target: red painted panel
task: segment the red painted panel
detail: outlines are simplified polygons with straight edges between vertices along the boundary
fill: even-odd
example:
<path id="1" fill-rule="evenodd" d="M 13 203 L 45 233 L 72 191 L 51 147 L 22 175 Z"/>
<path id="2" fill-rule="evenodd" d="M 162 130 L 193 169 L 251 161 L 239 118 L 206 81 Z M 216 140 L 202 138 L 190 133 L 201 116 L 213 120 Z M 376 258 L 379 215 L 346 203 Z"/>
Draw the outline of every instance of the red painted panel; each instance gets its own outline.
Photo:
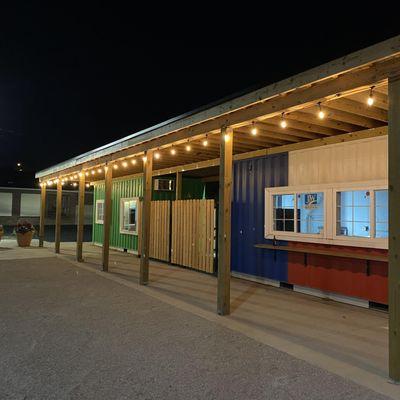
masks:
<path id="1" fill-rule="evenodd" d="M 387 304 L 388 293 L 387 282 L 387 263 L 383 262 L 370 262 L 370 274 L 367 276 L 367 262 L 363 260 L 344 258 L 331 256 L 315 255 L 311 254 L 307 255 L 307 265 L 305 265 L 305 256 L 301 253 L 288 253 L 288 282 L 294 284 L 363 299 L 380 303 Z M 359 248 L 354 247 L 316 244 L 293 242 L 289 246 L 297 246 L 330 250 L 350 252 L 362 254 L 378 255 L 387 254 L 387 250 Z"/>

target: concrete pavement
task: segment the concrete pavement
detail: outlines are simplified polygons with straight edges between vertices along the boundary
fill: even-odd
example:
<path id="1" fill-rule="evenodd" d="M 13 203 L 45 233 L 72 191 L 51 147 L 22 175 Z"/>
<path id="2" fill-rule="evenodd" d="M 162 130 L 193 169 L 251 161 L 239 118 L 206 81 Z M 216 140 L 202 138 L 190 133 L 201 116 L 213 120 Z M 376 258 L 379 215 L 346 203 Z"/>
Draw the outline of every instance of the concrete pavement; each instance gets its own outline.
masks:
<path id="1" fill-rule="evenodd" d="M 122 285 L 117 274 L 106 274 L 112 279 L 105 279 L 102 275 L 73 265 L 69 260 L 53 256 L 48 251 L 46 257 L 14 260 L 0 258 L 0 355 L 0 399 L 11 399 L 207 399 L 386 399 L 383 395 L 282 352 L 235 330 L 230 329 L 217 321 L 227 319 L 215 316 L 215 321 L 199 316 L 156 298 L 149 292 L 134 289 L 132 281 Z"/>

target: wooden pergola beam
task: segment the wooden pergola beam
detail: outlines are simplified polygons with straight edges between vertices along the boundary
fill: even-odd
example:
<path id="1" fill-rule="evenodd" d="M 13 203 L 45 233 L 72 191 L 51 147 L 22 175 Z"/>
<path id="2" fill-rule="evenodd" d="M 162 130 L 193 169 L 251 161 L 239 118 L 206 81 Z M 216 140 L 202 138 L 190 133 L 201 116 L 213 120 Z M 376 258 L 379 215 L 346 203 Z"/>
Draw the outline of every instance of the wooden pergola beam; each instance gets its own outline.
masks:
<path id="1" fill-rule="evenodd" d="M 43 247 L 45 234 L 45 220 L 46 200 L 46 185 L 45 183 L 41 183 L 41 198 L 40 213 L 40 217 L 39 238 L 39 247 Z"/>
<path id="2" fill-rule="evenodd" d="M 391 379 L 396 382 L 400 382 L 400 206 L 400 170 L 399 166 L 400 154 L 400 75 L 392 79 L 389 79 L 389 133 L 388 137 L 389 189 L 389 271 L 388 276 L 389 298 L 389 374 Z"/>
<path id="3" fill-rule="evenodd" d="M 330 103 L 324 104 L 324 110 L 326 114 L 326 118 L 348 123 L 358 126 L 362 129 L 368 129 L 377 127 L 382 126 L 382 122 L 366 117 L 348 112 L 349 111 L 342 111 L 338 109 L 331 108 Z M 307 108 L 303 110 L 306 113 L 315 113 L 317 108 L 313 107 L 311 108 Z"/>
<path id="4" fill-rule="evenodd" d="M 81 172 L 79 175 L 78 205 L 77 226 L 77 233 L 76 254 L 76 258 L 78 262 L 83 262 L 83 248 L 84 226 L 84 215 L 85 193 L 85 174 Z"/>
<path id="5" fill-rule="evenodd" d="M 60 178 L 57 182 L 56 206 L 55 232 L 55 253 L 60 253 L 61 232 L 61 228 L 62 198 L 62 183 Z"/>
<path id="6" fill-rule="evenodd" d="M 194 125 L 185 127 L 181 129 L 167 133 L 154 139 L 139 143 L 107 155 L 62 170 L 58 172 L 50 173 L 41 179 L 48 179 L 55 178 L 61 174 L 76 172 L 77 168 L 86 169 L 101 164 L 137 154 L 141 154 L 148 149 L 158 148 L 172 143 L 176 144 L 183 143 L 189 138 L 194 138 L 208 133 L 217 132 L 221 126 L 230 126 L 234 128 L 247 125 L 253 120 L 271 118 L 279 115 L 283 112 L 288 113 L 312 106 L 321 101 L 325 102 L 335 99 L 339 96 L 346 96 L 354 92 L 366 90 L 372 85 L 380 84 L 390 75 L 400 71 L 400 57 L 396 57 L 380 60 L 362 68 L 357 68 L 341 74 L 324 78 L 312 84 L 307 84 L 272 97 L 234 110 L 211 119 L 208 119 Z"/>
<path id="7" fill-rule="evenodd" d="M 365 104 L 353 100 L 349 98 L 342 98 L 334 101 L 329 102 L 328 106 L 334 109 L 348 112 L 386 123 L 388 119 L 387 111 L 373 106 L 368 106 Z"/>
<path id="8" fill-rule="evenodd" d="M 105 185 L 105 193 L 103 209 L 103 234 L 102 257 L 102 267 L 103 271 L 108 272 L 109 266 L 109 256 L 110 236 L 110 232 L 112 216 L 112 182 L 113 170 L 112 165 L 108 164 L 105 168 L 105 177 L 104 181 Z"/>
<path id="9" fill-rule="evenodd" d="M 140 222 L 141 226 L 140 233 L 141 237 L 140 244 L 140 268 L 139 283 L 142 285 L 147 285 L 149 281 L 149 262 L 150 240 L 150 220 L 151 208 L 152 186 L 153 160 L 153 150 L 150 150 L 145 153 L 146 161 L 143 162 L 144 175 L 143 180 L 143 195 L 142 210 Z"/>
<path id="10" fill-rule="evenodd" d="M 321 120 L 317 115 L 318 111 L 319 111 L 317 107 L 314 107 L 312 113 L 303 112 L 303 110 L 294 112 L 290 114 L 290 118 L 299 121 L 312 124 L 316 126 L 322 126 L 331 128 L 337 131 L 352 132 L 359 130 L 361 128 L 357 125 L 351 124 L 346 122 L 332 119 L 326 117 Z M 324 112 L 324 106 L 321 106 Z"/>
<path id="11" fill-rule="evenodd" d="M 233 130 L 230 128 L 222 128 L 220 141 L 221 145 L 220 157 L 219 190 L 218 227 L 218 272 L 217 295 L 217 311 L 219 315 L 230 315 L 230 293 L 231 265 L 230 260 L 231 254 L 231 206 L 233 155 L 232 156 L 233 142 Z"/>

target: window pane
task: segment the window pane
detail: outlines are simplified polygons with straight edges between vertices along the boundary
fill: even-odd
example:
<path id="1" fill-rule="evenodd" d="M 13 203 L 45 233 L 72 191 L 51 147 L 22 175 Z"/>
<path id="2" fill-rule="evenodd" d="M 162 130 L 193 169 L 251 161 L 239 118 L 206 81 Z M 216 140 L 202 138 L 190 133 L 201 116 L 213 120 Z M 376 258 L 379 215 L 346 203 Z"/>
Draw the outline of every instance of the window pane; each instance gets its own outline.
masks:
<path id="1" fill-rule="evenodd" d="M 122 228 L 124 231 L 131 232 L 135 232 L 136 230 L 136 200 L 125 200 L 127 201 L 123 201 L 122 217 L 123 221 Z"/>
<path id="2" fill-rule="evenodd" d="M 337 223 L 336 234 L 340 236 L 370 237 L 370 191 L 360 190 L 358 191 L 348 191 L 338 192 L 336 197 Z"/>
<path id="3" fill-rule="evenodd" d="M 375 235 L 376 238 L 388 238 L 388 190 L 376 190 L 375 193 Z"/>
<path id="4" fill-rule="evenodd" d="M 96 204 L 96 218 L 97 222 L 103 222 L 104 216 L 104 211 L 103 213 L 104 207 L 104 202 L 102 201 L 98 201 Z"/>
<path id="5" fill-rule="evenodd" d="M 388 238 L 388 223 L 377 223 L 376 226 L 376 232 L 375 234 L 376 238 Z"/>
<path id="6" fill-rule="evenodd" d="M 375 202 L 376 206 L 380 206 L 387 207 L 388 205 L 388 190 L 379 190 L 375 191 Z"/>
<path id="7" fill-rule="evenodd" d="M 288 195 L 273 195 L 273 215 L 274 221 L 273 225 L 275 231 L 283 231 L 294 232 L 294 197 L 293 193 Z"/>
<path id="8" fill-rule="evenodd" d="M 322 234 L 324 229 L 324 195 L 321 191 L 317 193 L 302 193 L 297 195 L 297 199 L 298 217 L 299 220 L 298 225 L 298 232 L 302 233 L 315 234 Z"/>

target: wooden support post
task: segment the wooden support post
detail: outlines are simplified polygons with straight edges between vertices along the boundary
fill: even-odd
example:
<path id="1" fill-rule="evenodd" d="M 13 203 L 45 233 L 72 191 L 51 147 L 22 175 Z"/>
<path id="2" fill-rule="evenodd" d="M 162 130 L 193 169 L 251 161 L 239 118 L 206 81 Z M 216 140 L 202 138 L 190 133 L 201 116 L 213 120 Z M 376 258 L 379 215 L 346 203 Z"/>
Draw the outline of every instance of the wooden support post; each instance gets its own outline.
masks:
<path id="1" fill-rule="evenodd" d="M 84 214 L 85 192 L 85 173 L 81 172 L 79 175 L 79 181 L 78 204 L 77 228 L 76 258 L 78 262 L 83 262 L 83 247 L 84 225 Z"/>
<path id="2" fill-rule="evenodd" d="M 143 196 L 141 220 L 141 226 L 140 233 L 141 237 L 140 262 L 140 276 L 139 283 L 142 285 L 147 285 L 149 278 L 149 257 L 150 235 L 150 217 L 151 207 L 152 185 L 153 150 L 148 150 L 145 154 L 146 159 L 143 163 L 144 174 L 143 175 Z"/>
<path id="3" fill-rule="evenodd" d="M 56 253 L 60 253 L 61 231 L 61 224 L 62 202 L 62 184 L 61 179 L 57 179 L 57 187 L 56 206 L 56 210 L 55 231 L 55 251 Z"/>
<path id="4" fill-rule="evenodd" d="M 103 222 L 103 234 L 102 257 L 102 261 L 103 271 L 107 272 L 109 265 L 109 251 L 110 233 L 112 214 L 112 173 L 113 169 L 111 163 L 105 167 L 105 195 L 103 209 L 104 213 Z"/>
<path id="5" fill-rule="evenodd" d="M 230 288 L 231 270 L 230 266 L 231 248 L 231 206 L 232 184 L 232 160 L 233 138 L 233 130 L 230 128 L 221 128 L 219 182 L 219 199 L 218 222 L 218 277 L 217 300 L 217 311 L 219 315 L 229 315 L 230 311 Z"/>
<path id="6" fill-rule="evenodd" d="M 45 220 L 46 200 L 46 183 L 42 181 L 41 186 L 41 196 L 40 217 L 39 238 L 39 247 L 43 247 L 44 242 L 45 228 Z"/>
<path id="7" fill-rule="evenodd" d="M 389 297 L 389 375 L 392 380 L 396 382 L 400 382 L 400 209 L 399 205 L 400 201 L 400 169 L 398 163 L 400 159 L 400 75 L 395 78 L 389 78 L 388 88 L 389 90 L 389 129 L 388 142 L 389 186 L 389 271 L 388 275 Z"/>
<path id="8" fill-rule="evenodd" d="M 181 200 L 182 198 L 182 177 L 183 173 L 181 172 L 176 172 L 176 179 L 175 183 L 176 187 L 175 186 L 176 194 L 175 200 Z"/>

